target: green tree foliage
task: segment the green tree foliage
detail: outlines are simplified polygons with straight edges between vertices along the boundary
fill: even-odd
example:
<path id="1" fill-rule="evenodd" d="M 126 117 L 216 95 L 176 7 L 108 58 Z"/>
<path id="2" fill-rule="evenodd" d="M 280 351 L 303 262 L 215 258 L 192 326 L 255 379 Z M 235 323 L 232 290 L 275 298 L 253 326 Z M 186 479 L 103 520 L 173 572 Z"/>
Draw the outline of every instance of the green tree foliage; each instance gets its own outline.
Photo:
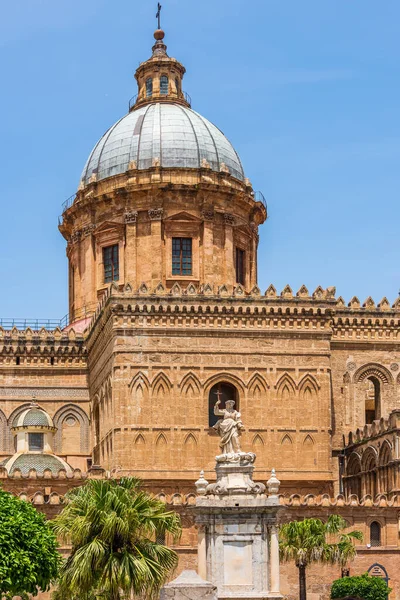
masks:
<path id="1" fill-rule="evenodd" d="M 55 532 L 62 539 L 71 543 L 72 551 L 62 568 L 58 591 L 52 597 L 65 600 L 103 598 L 114 600 L 129 598 L 133 595 L 150 598 L 155 596 L 177 564 L 177 555 L 172 549 L 155 541 L 169 533 L 175 541 L 181 534 L 180 519 L 176 512 L 166 510 L 165 504 L 142 490 L 140 481 L 131 477 L 119 480 L 90 480 L 83 486 L 67 493 L 68 502 L 61 514 L 56 517 L 52 524 Z"/>
<path id="2" fill-rule="evenodd" d="M 343 518 L 337 515 L 331 515 L 325 523 L 318 519 L 305 519 L 301 521 L 292 521 L 281 526 L 280 533 L 280 554 L 283 561 L 294 560 L 299 572 L 299 599 L 307 600 L 306 583 L 306 569 L 309 564 L 317 562 L 344 565 L 355 557 L 356 553 L 354 545 L 354 540 L 362 541 L 363 535 L 359 530 L 348 533 L 343 533 L 347 525 Z"/>
<path id="3" fill-rule="evenodd" d="M 56 538 L 44 515 L 40 513 L 28 502 L 22 500 L 0 489 L 0 597 L 10 599 L 14 596 L 20 596 L 26 599 L 28 593 L 36 596 L 39 590 L 45 591 L 49 589 L 50 584 L 57 576 L 61 558 L 58 551 Z"/>
<path id="4" fill-rule="evenodd" d="M 361 598 L 363 600 L 387 600 L 389 594 L 391 590 L 382 578 L 370 576 L 367 573 L 360 576 L 346 577 L 337 580 L 333 582 L 331 590 L 331 599 L 339 599 L 344 598 L 347 596 L 353 596 Z"/>

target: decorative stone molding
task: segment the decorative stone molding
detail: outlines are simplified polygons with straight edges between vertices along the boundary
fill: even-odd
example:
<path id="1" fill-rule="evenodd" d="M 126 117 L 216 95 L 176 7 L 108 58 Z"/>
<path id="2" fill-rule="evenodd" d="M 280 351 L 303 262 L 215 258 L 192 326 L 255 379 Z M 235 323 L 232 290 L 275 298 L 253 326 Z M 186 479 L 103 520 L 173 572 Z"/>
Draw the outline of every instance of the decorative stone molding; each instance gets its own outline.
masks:
<path id="1" fill-rule="evenodd" d="M 226 225 L 234 225 L 235 223 L 235 217 L 231 214 L 228 213 L 224 213 L 223 218 L 224 216 L 224 221 Z"/>
<path id="2" fill-rule="evenodd" d="M 96 228 L 96 225 L 94 224 L 88 224 L 82 228 L 81 237 L 84 238 L 90 236 Z"/>
<path id="3" fill-rule="evenodd" d="M 215 214 L 213 210 L 203 210 L 202 212 L 202 216 L 204 220 L 209 221 L 213 221 L 214 219 Z"/>
<path id="4" fill-rule="evenodd" d="M 163 209 L 161 208 L 157 208 L 155 209 L 150 209 L 149 208 L 148 213 L 150 220 L 154 221 L 155 220 L 161 220 L 163 216 Z"/>
<path id="5" fill-rule="evenodd" d="M 139 211 L 132 211 L 134 210 L 125 212 L 124 217 L 124 222 L 127 224 L 132 224 L 137 222 L 138 212 Z"/>
<path id="6" fill-rule="evenodd" d="M 76 230 L 71 234 L 70 241 L 73 244 L 79 242 L 82 236 L 82 231 L 80 230 Z"/>
<path id="7" fill-rule="evenodd" d="M 51 398 L 55 399 L 62 398 L 74 398 L 78 399 L 89 400 L 89 393 L 87 388 L 44 388 L 40 387 L 36 388 L 28 387 L 24 388 L 14 387 L 12 388 L 0 387 L 0 398 L 27 398 L 31 399 L 34 395 L 37 400 L 44 398 Z"/>

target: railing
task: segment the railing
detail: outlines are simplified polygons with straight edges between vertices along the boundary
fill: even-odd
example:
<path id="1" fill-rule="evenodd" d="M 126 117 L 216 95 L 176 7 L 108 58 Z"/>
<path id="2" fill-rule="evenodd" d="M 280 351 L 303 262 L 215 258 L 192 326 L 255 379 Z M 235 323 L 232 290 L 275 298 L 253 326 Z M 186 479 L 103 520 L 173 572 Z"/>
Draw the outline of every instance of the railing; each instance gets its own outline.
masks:
<path id="1" fill-rule="evenodd" d="M 77 195 L 76 193 L 74 194 L 62 203 L 62 213 L 66 212 L 64 211 L 71 207 L 75 200 Z"/>
<path id="2" fill-rule="evenodd" d="M 179 95 L 175 93 L 172 92 L 165 95 L 158 95 L 154 97 L 154 101 L 161 99 L 159 98 L 172 99 L 178 99 L 181 95 L 182 94 L 186 102 L 191 106 L 192 102 L 190 95 L 187 92 L 183 91 Z M 131 111 L 135 105 L 138 97 L 138 94 L 136 94 L 130 99 L 129 104 L 129 111 Z M 152 100 L 154 96 L 147 96 L 143 99 L 149 100 Z"/>
<path id="3" fill-rule="evenodd" d="M 253 192 L 254 201 L 261 202 L 264 206 L 267 211 L 267 203 L 265 198 L 262 192 L 260 191 Z"/>
<path id="4" fill-rule="evenodd" d="M 18 329 L 26 329 L 28 327 L 34 331 L 38 331 L 43 328 L 49 330 L 53 330 L 57 328 L 63 329 L 77 321 L 91 317 L 95 312 L 97 305 L 96 303 L 92 303 L 77 310 L 72 313 L 69 313 L 59 320 L 55 319 L 41 319 L 19 318 L 0 318 L 0 327 L 6 330 L 11 330 L 14 326 Z"/>
<path id="5" fill-rule="evenodd" d="M 58 326 L 61 330 L 68 323 L 62 324 L 63 320 L 40 319 L 6 318 L 0 318 L 0 327 L 6 330 L 10 330 L 15 327 L 18 329 L 25 329 L 29 327 L 31 329 L 37 331 L 43 328 L 50 330 L 55 330 Z"/>

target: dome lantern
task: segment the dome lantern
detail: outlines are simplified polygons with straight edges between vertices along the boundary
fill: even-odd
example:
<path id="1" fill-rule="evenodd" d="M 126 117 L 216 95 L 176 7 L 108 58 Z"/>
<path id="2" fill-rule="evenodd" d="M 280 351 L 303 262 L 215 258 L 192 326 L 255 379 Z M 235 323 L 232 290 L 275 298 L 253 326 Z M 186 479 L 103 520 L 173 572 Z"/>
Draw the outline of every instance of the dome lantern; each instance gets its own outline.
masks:
<path id="1" fill-rule="evenodd" d="M 135 74 L 138 86 L 138 94 L 131 99 L 129 107 L 130 111 L 134 110 L 146 104 L 154 102 L 173 102 L 190 108 L 190 100 L 188 95 L 182 91 L 182 80 L 186 71 L 185 68 L 177 59 L 169 57 L 167 53 L 167 47 L 164 42 L 165 32 L 161 29 L 157 29 L 154 33 L 154 37 L 156 41 L 152 48 L 152 54 L 151 58 L 140 64 Z"/>

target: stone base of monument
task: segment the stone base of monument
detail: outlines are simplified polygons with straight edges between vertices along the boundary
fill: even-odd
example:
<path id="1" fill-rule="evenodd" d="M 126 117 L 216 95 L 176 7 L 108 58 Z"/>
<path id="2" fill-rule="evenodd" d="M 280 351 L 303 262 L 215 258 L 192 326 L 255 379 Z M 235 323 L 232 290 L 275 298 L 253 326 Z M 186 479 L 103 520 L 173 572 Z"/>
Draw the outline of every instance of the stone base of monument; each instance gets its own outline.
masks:
<path id="1" fill-rule="evenodd" d="M 161 600 L 217 600 L 217 588 L 211 583 L 201 578 L 195 571 L 188 570 L 182 572 L 178 578 L 167 584 L 162 588 L 160 596 Z"/>
<path id="2" fill-rule="evenodd" d="M 227 454 L 216 457 L 216 482 L 208 484 L 202 473 L 196 484 L 198 495 L 194 509 L 198 528 L 198 570 L 201 577 L 217 586 L 218 598 L 241 599 L 281 598 L 279 578 L 279 548 L 277 520 L 281 507 L 278 496 L 279 482 L 274 473 L 267 484 L 269 494 L 267 494 L 265 484 L 253 482 L 255 454 L 241 452 L 236 454 Z"/>

